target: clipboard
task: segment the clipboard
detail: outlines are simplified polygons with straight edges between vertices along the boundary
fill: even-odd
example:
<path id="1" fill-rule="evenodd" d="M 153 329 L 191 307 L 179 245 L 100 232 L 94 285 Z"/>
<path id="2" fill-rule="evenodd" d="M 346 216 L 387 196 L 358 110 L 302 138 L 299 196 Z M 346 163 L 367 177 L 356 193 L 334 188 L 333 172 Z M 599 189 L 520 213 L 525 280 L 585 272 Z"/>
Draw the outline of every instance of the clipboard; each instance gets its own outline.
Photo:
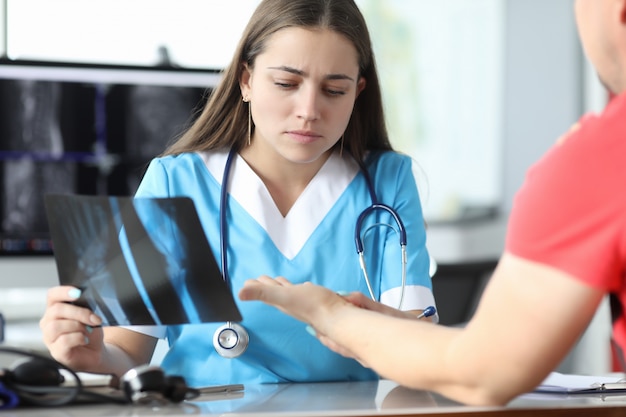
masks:
<path id="1" fill-rule="evenodd" d="M 565 374 L 553 372 L 538 386 L 532 392 L 538 394 L 567 395 L 626 395 L 626 379 L 613 376 L 592 376 L 569 374 Z"/>
<path id="2" fill-rule="evenodd" d="M 44 199 L 60 284 L 78 287 L 82 293 L 76 304 L 89 308 L 103 319 L 103 325 L 171 325 L 212 322 L 241 321 L 242 317 L 229 287 L 225 282 L 205 234 L 192 200 L 186 197 L 164 198 L 143 198 L 108 196 L 92 196 L 69 194 L 47 194 Z"/>

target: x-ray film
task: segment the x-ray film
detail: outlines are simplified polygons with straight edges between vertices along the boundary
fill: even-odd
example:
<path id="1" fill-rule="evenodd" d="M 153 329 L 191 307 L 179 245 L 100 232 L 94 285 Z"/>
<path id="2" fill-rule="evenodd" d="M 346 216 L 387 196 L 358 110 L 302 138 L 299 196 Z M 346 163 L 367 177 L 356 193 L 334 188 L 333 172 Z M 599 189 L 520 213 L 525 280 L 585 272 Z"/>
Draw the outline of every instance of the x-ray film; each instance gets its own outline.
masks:
<path id="1" fill-rule="evenodd" d="M 83 293 L 76 303 L 88 307 L 103 319 L 103 325 L 165 325 L 243 320 L 232 295 L 225 282 L 204 233 L 192 200 L 184 197 L 168 198 L 144 198 L 58 194 L 49 194 L 44 197 L 60 284 L 79 287 Z"/>

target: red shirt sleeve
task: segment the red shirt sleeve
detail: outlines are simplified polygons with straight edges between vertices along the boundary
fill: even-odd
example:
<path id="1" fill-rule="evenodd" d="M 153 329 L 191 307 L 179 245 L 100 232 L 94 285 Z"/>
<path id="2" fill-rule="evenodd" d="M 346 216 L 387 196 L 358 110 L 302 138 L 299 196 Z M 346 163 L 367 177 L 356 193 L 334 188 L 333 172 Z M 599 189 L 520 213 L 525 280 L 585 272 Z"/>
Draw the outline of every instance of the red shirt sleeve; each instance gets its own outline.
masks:
<path id="1" fill-rule="evenodd" d="M 537 163 L 528 171 L 525 182 L 515 197 L 510 218 L 506 242 L 507 251 L 526 259 L 549 265 L 568 273 L 594 286 L 610 291 L 617 291 L 622 285 L 626 260 L 626 95 L 613 100 L 601 116 L 581 118 L 580 127 L 556 145 Z"/>

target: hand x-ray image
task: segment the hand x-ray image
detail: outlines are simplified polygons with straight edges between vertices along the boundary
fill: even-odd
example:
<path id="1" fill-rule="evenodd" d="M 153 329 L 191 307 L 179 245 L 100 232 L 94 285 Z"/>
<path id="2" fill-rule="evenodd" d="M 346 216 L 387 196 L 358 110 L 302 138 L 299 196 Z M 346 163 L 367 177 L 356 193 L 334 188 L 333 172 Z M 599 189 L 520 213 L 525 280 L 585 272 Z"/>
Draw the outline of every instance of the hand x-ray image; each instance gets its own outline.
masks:
<path id="1" fill-rule="evenodd" d="M 83 291 L 78 303 L 90 308 L 104 320 L 103 325 L 161 325 L 229 321 L 241 321 L 241 316 L 230 290 L 224 281 L 202 228 L 192 200 L 188 198 L 142 198 L 61 194 L 49 194 L 44 197 L 60 284 L 79 287 Z"/>

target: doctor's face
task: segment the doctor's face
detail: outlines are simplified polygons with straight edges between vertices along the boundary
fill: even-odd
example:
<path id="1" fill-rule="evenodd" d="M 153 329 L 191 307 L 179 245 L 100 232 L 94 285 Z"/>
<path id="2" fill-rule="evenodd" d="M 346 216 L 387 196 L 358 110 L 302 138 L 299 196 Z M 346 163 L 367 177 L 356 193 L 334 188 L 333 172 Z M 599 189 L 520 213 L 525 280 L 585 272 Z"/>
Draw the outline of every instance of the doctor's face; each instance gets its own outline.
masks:
<path id="1" fill-rule="evenodd" d="M 316 161 L 333 147 L 341 137 L 349 121 L 357 95 L 365 85 L 365 81 L 359 78 L 358 56 L 355 48 L 348 39 L 333 31 L 324 29 L 315 30 L 293 27 L 280 30 L 270 37 L 263 52 L 255 59 L 254 68 L 245 69 L 241 81 L 242 97 L 249 97 L 255 130 L 250 147 L 270 158 L 278 156 L 295 163 L 306 163 Z"/>

